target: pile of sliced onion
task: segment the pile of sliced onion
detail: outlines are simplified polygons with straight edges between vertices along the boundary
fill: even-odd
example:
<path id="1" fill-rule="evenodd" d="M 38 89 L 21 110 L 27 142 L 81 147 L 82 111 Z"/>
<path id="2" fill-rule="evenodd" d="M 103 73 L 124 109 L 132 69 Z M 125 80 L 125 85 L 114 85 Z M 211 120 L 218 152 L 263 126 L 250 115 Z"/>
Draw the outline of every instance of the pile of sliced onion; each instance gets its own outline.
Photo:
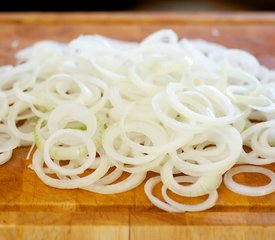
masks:
<path id="1" fill-rule="evenodd" d="M 17 54 L 17 66 L 0 66 L 0 165 L 11 159 L 13 149 L 20 146 L 34 145 L 36 149 L 33 155 L 31 167 L 45 184 L 57 188 L 68 189 L 79 188 L 103 194 L 112 194 L 131 190 L 144 182 L 149 171 L 156 174 L 145 182 L 145 193 L 154 205 L 168 212 L 200 211 L 213 207 L 218 199 L 217 190 L 225 173 L 224 183 L 231 190 L 237 193 L 252 196 L 260 196 L 275 192 L 275 176 L 273 171 L 263 166 L 267 164 L 275 164 L 275 71 L 260 65 L 256 58 L 249 53 L 238 49 L 232 49 L 202 40 L 180 40 L 173 30 L 161 30 L 147 37 L 140 43 L 126 42 L 95 35 L 91 36 L 82 36 L 66 44 L 50 41 L 39 42 Z M 234 181 L 233 176 L 242 172 L 254 172 L 266 175 L 272 180 L 265 186 L 256 187 L 243 185 Z M 186 197 L 209 196 L 204 202 L 192 205 L 176 202 L 167 192 L 168 190 L 180 196 Z M 158 184 L 162 184 L 161 192 L 162 198 L 153 195 L 153 188 Z M 236 163 L 245 165 L 235 167 Z M 244 146 L 252 151 L 245 151 Z M 127 177 L 119 178 L 127 173 Z"/>

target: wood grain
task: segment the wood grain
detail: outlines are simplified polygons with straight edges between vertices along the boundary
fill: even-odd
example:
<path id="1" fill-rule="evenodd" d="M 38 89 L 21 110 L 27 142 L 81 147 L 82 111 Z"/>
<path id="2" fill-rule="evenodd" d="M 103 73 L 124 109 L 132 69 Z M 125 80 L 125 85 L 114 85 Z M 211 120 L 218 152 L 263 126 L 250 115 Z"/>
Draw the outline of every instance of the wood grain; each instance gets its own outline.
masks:
<path id="1" fill-rule="evenodd" d="M 113 24 L 125 24 L 129 25 L 134 24 L 151 24 L 155 25 L 168 24 L 186 24 L 197 25 L 195 24 L 203 25 L 212 24 L 219 25 L 230 24 L 228 25 L 237 24 L 258 24 L 262 25 L 273 24 L 275 23 L 275 17 L 274 12 L 256 13 L 252 12 L 248 13 L 236 12 L 226 12 L 222 13 L 216 12 L 207 13 L 203 12 L 185 12 L 184 14 L 181 12 L 127 12 L 116 12 L 111 14 L 108 12 L 96 12 L 92 13 L 86 12 L 76 12 L 72 13 L 44 13 L 42 18 L 40 13 L 1 13 L 0 20 L 0 24 L 5 24 L 9 23 L 26 25 L 27 24 L 43 24 L 47 25 L 52 24 L 62 24 L 60 25 L 69 24 L 102 24 L 106 25 Z"/>
<path id="2" fill-rule="evenodd" d="M 12 161 L 0 167 L 0 239 L 84 239 L 189 239 L 275 239 L 275 194 L 271 194 L 264 197 L 247 197 L 232 193 L 222 185 L 219 189 L 219 198 L 216 206 L 208 211 L 199 213 L 172 214 L 162 212 L 153 207 L 147 199 L 141 185 L 135 190 L 120 194 L 106 195 L 95 194 L 79 190 L 58 190 L 44 185 L 28 167 L 29 161 L 25 160 L 28 148 L 15 149 Z M 187 14 L 175 13 L 141 13 L 137 14 L 129 13 L 120 13 L 112 14 L 108 13 L 92 14 L 88 13 L 42 14 L 35 13 L 29 14 L 18 13 L 14 14 L 8 14 L 0 13 L 0 65 L 14 63 L 14 53 L 20 49 L 42 39 L 51 39 L 65 42 L 81 34 L 100 34 L 121 39 L 138 41 L 153 31 L 163 28 L 170 28 L 175 30 L 180 37 L 201 38 L 223 44 L 233 48 L 240 48 L 252 52 L 264 64 L 275 69 L 275 15 L 271 13 L 260 15 L 253 13 L 247 14 L 219 14 L 191 13 Z M 248 183 L 251 181 L 251 175 L 241 175 L 237 180 Z M 268 181 L 261 176 L 253 175 L 261 185 Z M 11 47 L 12 41 L 17 41 L 20 46 L 15 49 Z M 275 164 L 266 167 L 275 171 Z M 159 185 L 154 192 L 159 195 Z M 202 200 L 200 198 L 191 200 L 193 202 Z M 178 199 L 185 202 L 190 200 L 186 199 Z"/>

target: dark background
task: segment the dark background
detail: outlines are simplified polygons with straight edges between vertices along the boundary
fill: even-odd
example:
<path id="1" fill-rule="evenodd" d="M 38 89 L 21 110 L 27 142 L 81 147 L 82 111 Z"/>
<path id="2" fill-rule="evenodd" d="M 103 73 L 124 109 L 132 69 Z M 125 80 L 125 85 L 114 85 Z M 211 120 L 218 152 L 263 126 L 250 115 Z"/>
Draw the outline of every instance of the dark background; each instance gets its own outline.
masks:
<path id="1" fill-rule="evenodd" d="M 112 1 L 108 0 L 99 0 L 95 1 L 91 0 L 43 0 L 45 1 L 37 0 L 18 0 L 14 1 L 8 0 L 2 0 L 0 4 L 0 11 L 122 11 L 126 10 L 139 11 L 224 11 L 255 11 L 259 10 L 267 11 L 271 11 L 275 10 L 275 0 L 150 0 L 116 0 Z"/>

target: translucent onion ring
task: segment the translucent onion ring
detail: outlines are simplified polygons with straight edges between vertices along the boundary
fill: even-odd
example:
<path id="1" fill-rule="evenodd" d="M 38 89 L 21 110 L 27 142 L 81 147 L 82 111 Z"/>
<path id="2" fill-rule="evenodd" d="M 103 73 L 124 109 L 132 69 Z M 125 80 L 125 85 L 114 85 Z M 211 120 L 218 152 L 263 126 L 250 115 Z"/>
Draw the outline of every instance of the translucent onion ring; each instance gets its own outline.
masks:
<path id="1" fill-rule="evenodd" d="M 165 211 L 170 212 L 180 212 L 180 210 L 179 209 L 175 207 L 170 205 L 170 204 L 164 202 L 159 199 L 152 194 L 153 189 L 157 184 L 161 182 L 161 180 L 160 176 L 155 176 L 157 177 L 153 177 L 146 181 L 148 182 L 145 183 L 144 190 L 146 195 L 151 202 L 153 204 L 157 207 Z"/>
<path id="2" fill-rule="evenodd" d="M 268 169 L 262 167 L 245 165 L 246 166 L 241 166 L 235 167 L 226 172 L 224 176 L 224 184 L 225 184 L 227 188 L 236 193 L 248 196 L 262 196 L 273 193 L 275 192 L 275 173 L 272 171 Z M 254 187 L 248 186 L 241 184 L 238 183 L 233 180 L 233 176 L 240 173 L 244 173 L 242 172 L 253 173 L 260 173 L 270 178 L 271 182 L 264 186 L 260 186 Z"/>
<path id="3" fill-rule="evenodd" d="M 112 194 L 124 192 L 133 189 L 139 185 L 143 182 L 146 176 L 146 172 L 139 172 L 141 173 L 132 174 L 127 178 L 117 183 L 109 184 L 101 184 L 97 183 L 97 182 L 91 185 L 82 188 L 84 189 L 93 192 L 95 192 L 103 194 Z"/>
<path id="4" fill-rule="evenodd" d="M 92 140 L 84 133 L 82 131 L 70 129 L 62 129 L 55 132 L 45 141 L 43 157 L 46 164 L 49 168 L 60 174 L 65 175 L 75 175 L 83 173 L 86 170 L 92 165 L 96 155 L 96 149 L 94 144 Z M 51 146 L 53 146 L 59 139 L 63 140 L 69 137 L 73 137 L 79 139 L 86 147 L 88 152 L 88 156 L 80 167 L 71 169 L 65 168 L 60 166 L 56 164 L 51 160 L 50 153 Z"/>
<path id="5" fill-rule="evenodd" d="M 11 159 L 13 151 L 11 149 L 10 151 L 2 152 L 0 152 L 0 165 L 4 164 L 5 163 L 9 160 Z"/>
<path id="6" fill-rule="evenodd" d="M 106 174 L 110 166 L 109 162 L 102 156 L 101 157 L 100 163 L 98 167 L 96 170 L 87 176 L 79 178 L 73 179 L 57 179 L 47 176 L 43 167 L 43 162 L 44 164 L 43 155 L 38 151 L 40 150 L 36 150 L 33 156 L 33 160 L 32 164 L 33 168 L 37 175 L 41 180 L 43 182 L 48 185 L 56 188 L 65 189 L 70 189 L 82 187 L 87 186 L 96 182 L 97 181 Z"/>
<path id="7" fill-rule="evenodd" d="M 2 124 L 0 124 L 0 152 L 6 152 L 11 151 L 16 148 L 19 144 L 19 139 L 15 137 L 11 131 L 6 125 Z M 7 140 L 4 136 L 7 136 L 8 138 Z"/>
<path id="8" fill-rule="evenodd" d="M 6 115 L 8 112 L 8 101 L 6 96 L 1 90 L 0 93 L 0 121 L 2 121 L 2 120 Z"/>
<path id="9" fill-rule="evenodd" d="M 7 123 L 10 130 L 13 134 L 13 135 L 22 140 L 29 142 L 33 142 L 34 140 L 33 134 L 32 132 L 28 133 L 23 132 L 19 130 L 19 129 L 16 125 L 16 120 L 17 122 L 19 113 L 27 109 L 28 108 L 27 104 L 26 104 L 22 102 L 16 102 L 10 109 L 7 120 Z M 22 119 L 24 119 L 28 116 L 26 116 Z"/>
<path id="10" fill-rule="evenodd" d="M 97 126 L 97 122 L 94 114 L 90 112 L 87 108 L 79 104 L 71 103 L 68 103 L 57 106 L 53 111 L 52 110 L 48 118 L 48 124 L 49 132 L 52 134 L 59 129 L 61 129 L 65 128 L 68 122 L 71 122 L 76 121 L 81 122 L 85 124 L 86 128 L 85 132 L 91 137 L 95 134 Z"/>
<path id="11" fill-rule="evenodd" d="M 179 195 L 184 196 L 192 197 L 201 196 L 207 194 L 208 194 L 218 188 L 221 183 L 222 179 L 221 175 L 213 175 L 215 174 L 208 175 L 204 175 L 197 178 L 193 178 L 193 184 L 185 186 L 178 184 L 173 175 L 173 165 L 171 162 L 167 162 L 162 168 L 161 173 L 161 179 L 164 185 L 170 189 L 170 190 Z"/>
<path id="12" fill-rule="evenodd" d="M 187 174 L 195 175 L 195 176 L 207 174 L 222 174 L 233 166 L 237 162 L 242 150 L 242 140 L 240 134 L 233 127 L 227 126 L 220 128 L 209 128 L 205 133 L 205 135 L 212 136 L 212 139 L 214 139 L 218 142 L 221 141 L 225 141 L 227 146 L 227 155 L 219 161 L 211 162 L 200 165 L 194 164 L 187 161 L 182 161 L 179 157 L 176 151 L 171 152 L 170 154 L 173 162 L 177 168 Z M 196 155 L 191 155 L 187 153 L 186 157 L 196 158 Z M 192 154 L 196 152 L 192 151 Z"/>
<path id="13" fill-rule="evenodd" d="M 198 204 L 189 205 L 191 204 L 182 204 L 175 201 L 170 198 L 167 193 L 167 187 L 168 186 L 164 185 L 162 187 L 162 195 L 165 201 L 172 206 L 173 206 L 177 208 L 181 211 L 184 212 L 189 211 L 187 212 L 202 211 L 208 209 L 214 206 L 218 198 L 218 194 L 216 190 L 213 190 L 213 191 L 209 193 L 209 197 L 203 202 Z M 175 177 L 175 181 L 180 182 L 192 182 L 196 181 L 196 178 L 189 176 L 177 176 L 179 177 Z"/>

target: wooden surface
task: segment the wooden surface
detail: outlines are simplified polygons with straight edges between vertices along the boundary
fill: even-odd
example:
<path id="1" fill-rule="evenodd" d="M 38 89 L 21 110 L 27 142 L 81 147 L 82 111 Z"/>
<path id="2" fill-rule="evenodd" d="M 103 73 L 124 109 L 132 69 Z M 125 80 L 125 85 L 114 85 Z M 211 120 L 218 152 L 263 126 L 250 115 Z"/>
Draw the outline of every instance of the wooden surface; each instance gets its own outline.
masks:
<path id="1" fill-rule="evenodd" d="M 141 186 L 134 190 L 122 194 L 106 195 L 95 194 L 79 190 L 58 190 L 45 186 L 28 167 L 29 162 L 24 160 L 29 149 L 23 148 L 16 150 L 11 161 L 0 167 L 0 239 L 28 239 L 83 239 L 188 239 L 275 239 L 275 193 L 262 197 L 246 197 L 232 193 L 223 186 L 219 188 L 219 198 L 216 206 L 206 212 L 177 214 L 165 213 L 153 207 L 147 199 Z M 275 69 L 275 15 L 271 13 L 261 15 L 252 13 L 247 15 L 241 14 L 173 14 L 167 13 L 143 14 L 106 14 L 86 14 L 49 14 L 45 15 L 33 14 L 0 14 L 0 65 L 14 62 L 13 54 L 20 49 L 42 39 L 50 39 L 62 41 L 67 41 L 81 34 L 101 34 L 111 37 L 129 40 L 140 40 L 145 36 L 154 31 L 163 28 L 171 28 L 178 32 L 180 37 L 197 38 L 202 38 L 224 44 L 229 47 L 241 48 L 252 52 L 264 64 Z M 252 181 L 251 175 L 240 175 L 237 180 L 248 183 Z M 253 175 L 260 185 L 269 181 L 260 175 Z M 19 47 L 14 49 L 10 46 L 13 41 L 18 42 Z M 267 167 L 275 171 L 274 164 Z M 157 187 L 156 194 L 160 191 Z M 191 201 L 186 199 L 180 201 Z M 191 202 L 200 201 L 196 199 Z"/>

